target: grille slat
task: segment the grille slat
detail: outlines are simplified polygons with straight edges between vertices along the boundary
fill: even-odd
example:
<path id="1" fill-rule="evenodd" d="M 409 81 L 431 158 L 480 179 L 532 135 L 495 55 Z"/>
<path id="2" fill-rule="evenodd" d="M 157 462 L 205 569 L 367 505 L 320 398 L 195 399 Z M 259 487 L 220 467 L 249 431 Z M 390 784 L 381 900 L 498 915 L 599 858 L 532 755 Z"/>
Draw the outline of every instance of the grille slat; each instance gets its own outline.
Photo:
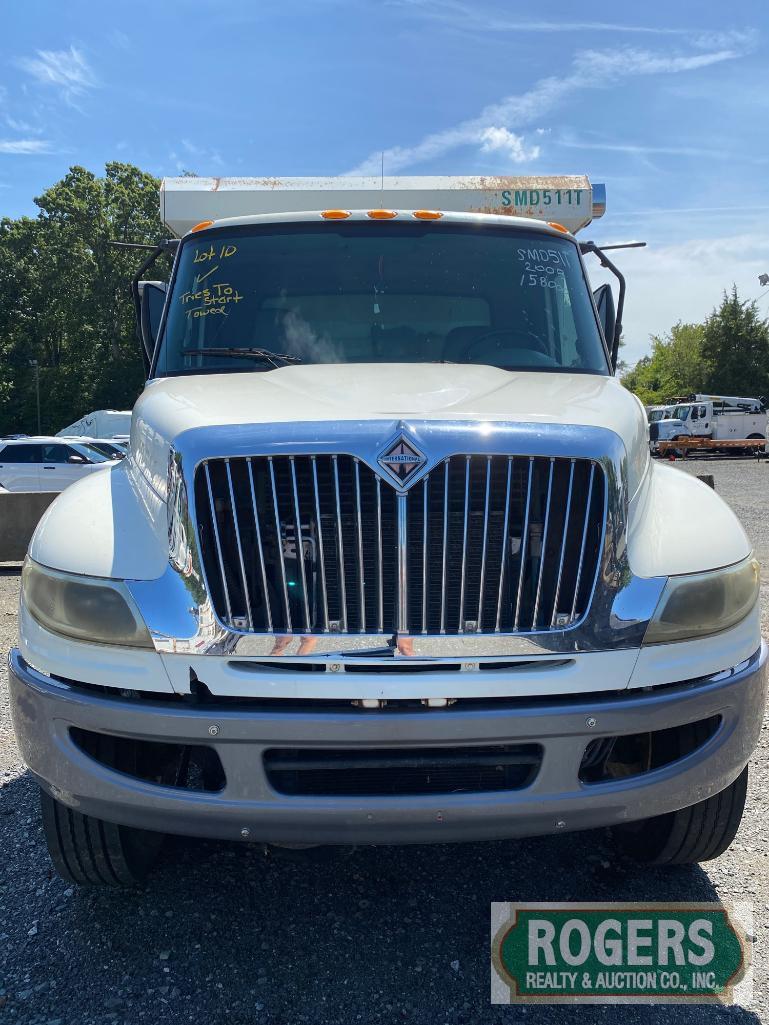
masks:
<path id="1" fill-rule="evenodd" d="M 205 469 L 208 495 L 217 559 L 227 616 L 228 620 L 232 621 L 232 613 L 226 572 L 222 552 L 221 543 L 218 525 L 218 519 L 208 464 L 206 464 Z"/>
<path id="2" fill-rule="evenodd" d="M 562 629 L 582 618 L 590 601 L 603 545 L 605 509 L 605 476 L 594 461 L 573 458 L 462 455 L 446 458 L 403 495 L 356 456 L 333 454 L 211 459 L 200 466 L 195 483 L 195 504 L 205 580 L 218 618 L 232 629 L 262 633 L 407 633 L 411 634 L 523 632 Z"/>
<path id="3" fill-rule="evenodd" d="M 573 596 L 573 601 L 571 611 L 571 619 L 575 617 L 579 596 L 581 580 L 584 562 L 585 551 L 588 532 L 590 524 L 590 512 L 595 473 L 595 465 L 593 464 L 590 471 L 590 478 L 588 488 L 588 496 L 585 506 L 584 523 L 581 542 L 579 559 Z"/>
<path id="4" fill-rule="evenodd" d="M 338 555 L 338 575 L 340 602 L 340 620 L 342 633 L 347 631 L 347 611 L 346 588 L 343 534 L 343 525 L 339 479 L 338 458 L 335 454 L 332 459 L 334 478 L 334 492 L 336 504 L 336 520 Z"/>
<path id="5" fill-rule="evenodd" d="M 377 612 L 378 630 L 381 632 L 384 628 L 384 588 L 383 565 L 382 530 L 382 513 L 381 482 L 378 476 L 376 482 L 377 541 L 377 578 L 378 582 L 377 601 Z"/>
<path id="6" fill-rule="evenodd" d="M 513 630 L 517 632 L 519 627 L 521 606 L 523 591 L 526 560 L 526 552 L 528 541 L 530 516 L 534 461 L 532 457 L 528 459 L 528 472 L 524 519 L 519 548 L 519 569 L 515 608 L 515 614 Z"/>
<path id="7" fill-rule="evenodd" d="M 267 627 L 270 633 L 273 629 L 269 589 L 267 579 L 264 549 L 262 539 L 261 524 L 255 490 L 252 461 L 248 458 L 247 463 L 249 487 L 254 524 L 262 587 L 262 591 Z"/>
<path id="8" fill-rule="evenodd" d="M 572 459 L 570 465 L 568 491 L 562 536 L 557 578 L 553 605 L 553 609 L 550 624 L 551 628 L 555 627 L 558 610 L 558 605 L 560 596 L 567 542 L 568 538 L 570 517 L 574 478 L 575 461 Z"/>
<path id="9" fill-rule="evenodd" d="M 478 629 L 482 628 L 484 610 L 483 606 L 486 571 L 489 518 L 489 509 L 492 463 L 491 457 L 487 457 L 486 464 L 486 478 L 484 508 L 483 535 L 481 550 L 481 564 L 477 621 Z"/>
<path id="10" fill-rule="evenodd" d="M 546 562 L 546 551 L 550 521 L 554 466 L 554 460 L 551 458 L 549 470 L 544 522 L 542 529 L 541 544 L 539 558 L 539 568 L 531 629 L 536 631 L 540 605 L 544 573 Z"/>
<path id="11" fill-rule="evenodd" d="M 513 462 L 513 457 L 508 457 L 507 462 L 506 489 L 504 511 L 504 521 L 501 539 L 501 547 L 499 580 L 495 627 L 496 632 L 500 631 L 502 604 L 506 575 L 508 543 L 508 532 L 512 476 Z"/>
<path id="12" fill-rule="evenodd" d="M 360 631 L 365 633 L 366 623 L 365 580 L 365 567 L 363 543 L 360 480 L 360 467 L 357 458 L 354 463 L 355 467 L 356 524 L 357 528 L 358 564 L 360 599 Z"/>
<path id="13" fill-rule="evenodd" d="M 320 590 L 323 619 L 323 631 L 329 631 L 329 617 L 326 578 L 324 546 L 322 530 L 322 519 L 319 492 L 316 456 L 311 457 L 313 482 L 313 494 L 316 520 L 315 521 L 318 550 L 317 564 L 320 578 Z"/>
<path id="14" fill-rule="evenodd" d="M 254 630 L 247 579 L 242 546 L 241 534 L 233 487 L 232 475 L 229 458 L 225 464 L 230 505 L 232 512 L 238 556 L 240 578 L 249 630 Z"/>
<path id="15" fill-rule="evenodd" d="M 304 540 L 301 527 L 301 518 L 297 485 L 295 457 L 291 456 L 290 459 L 292 490 L 293 494 L 297 550 L 300 554 L 304 552 Z M 304 615 L 304 621 L 305 630 L 309 632 L 311 628 L 311 620 L 309 608 L 305 560 L 302 556 L 297 559 L 299 565 L 302 585 L 302 600 Z"/>
<path id="16" fill-rule="evenodd" d="M 443 515 L 442 559 L 441 598 L 440 632 L 445 633 L 446 600 L 447 584 L 448 531 L 449 518 L 448 514 L 449 496 L 449 461 L 445 461 L 444 484 Z"/>
<path id="17" fill-rule="evenodd" d="M 281 521 L 274 465 L 272 457 L 268 457 L 272 495 L 276 543 L 282 588 L 286 621 L 285 626 L 288 631 L 292 631 L 292 624 L 285 559 L 284 546 L 282 536 Z"/>
<path id="18" fill-rule="evenodd" d="M 427 629 L 427 595 L 428 591 L 427 584 L 428 550 L 428 494 L 429 476 L 424 479 L 422 486 L 423 496 L 422 523 L 422 616 L 421 627 L 422 633 L 426 633 Z"/>

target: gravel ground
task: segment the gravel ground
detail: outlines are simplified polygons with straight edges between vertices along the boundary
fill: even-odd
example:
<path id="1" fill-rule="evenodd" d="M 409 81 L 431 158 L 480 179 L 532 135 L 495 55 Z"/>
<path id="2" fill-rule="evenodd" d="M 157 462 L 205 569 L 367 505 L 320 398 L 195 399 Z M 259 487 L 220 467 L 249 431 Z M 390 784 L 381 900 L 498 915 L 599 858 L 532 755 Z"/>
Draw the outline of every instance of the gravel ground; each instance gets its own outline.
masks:
<path id="1" fill-rule="evenodd" d="M 0 678 L 0 1019 L 15 1023 L 228 1022 L 307 1023 L 404 1022 L 440 1023 L 523 1020 L 534 1022 L 769 1022 L 769 861 L 769 732 L 765 723 L 761 745 L 754 756 L 746 816 L 735 844 L 722 858 L 705 866 L 666 871 L 643 869 L 615 858 L 608 836 L 602 831 L 525 842 L 333 851 L 295 861 L 268 857 L 250 845 L 171 840 L 147 887 L 137 892 L 95 893 L 68 888 L 52 871 L 42 839 L 35 788 L 19 761 L 8 713 L 5 668 Z M 757 971 L 753 1009 L 702 1007 L 492 1007 L 489 1003 L 489 905 L 492 900 L 602 900 L 709 901 L 723 898 L 754 902 Z M 765 629 L 769 618 L 769 524 L 765 516 L 769 463 L 700 459 L 678 464 L 693 473 L 714 473 L 717 487 L 741 517 L 766 568 L 762 595 Z M 18 571 L 0 569 L 0 651 L 15 643 Z"/>

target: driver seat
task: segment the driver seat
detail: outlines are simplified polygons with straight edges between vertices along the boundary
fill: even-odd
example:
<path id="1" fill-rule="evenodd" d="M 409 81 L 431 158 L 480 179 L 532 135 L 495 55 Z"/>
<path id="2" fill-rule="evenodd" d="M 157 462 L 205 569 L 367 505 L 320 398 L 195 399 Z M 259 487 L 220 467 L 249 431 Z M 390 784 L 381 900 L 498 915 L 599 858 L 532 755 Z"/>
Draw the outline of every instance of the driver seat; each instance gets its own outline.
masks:
<path id="1" fill-rule="evenodd" d="M 494 329 L 489 325 L 470 325 L 452 328 L 445 336 L 443 348 L 442 359 L 451 362 L 458 362 L 469 345 Z"/>

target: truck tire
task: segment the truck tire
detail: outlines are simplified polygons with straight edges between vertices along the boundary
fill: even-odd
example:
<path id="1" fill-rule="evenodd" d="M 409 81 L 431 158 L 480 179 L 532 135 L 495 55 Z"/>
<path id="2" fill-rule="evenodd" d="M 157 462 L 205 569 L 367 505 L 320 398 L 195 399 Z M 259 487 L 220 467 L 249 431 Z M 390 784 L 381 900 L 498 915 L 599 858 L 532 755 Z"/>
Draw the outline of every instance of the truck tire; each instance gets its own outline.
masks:
<path id="1" fill-rule="evenodd" d="M 108 822 L 74 811 L 41 790 L 40 794 L 43 829 L 50 856 L 56 871 L 65 881 L 82 886 L 105 887 L 131 887 L 143 882 L 163 843 L 163 835 Z"/>
<path id="2" fill-rule="evenodd" d="M 677 811 L 621 827 L 615 827 L 615 838 L 625 854 L 637 861 L 651 865 L 666 866 L 684 865 L 715 859 L 725 852 L 736 836 L 744 809 L 748 777 L 747 765 L 734 782 L 723 791 L 703 801 Z"/>

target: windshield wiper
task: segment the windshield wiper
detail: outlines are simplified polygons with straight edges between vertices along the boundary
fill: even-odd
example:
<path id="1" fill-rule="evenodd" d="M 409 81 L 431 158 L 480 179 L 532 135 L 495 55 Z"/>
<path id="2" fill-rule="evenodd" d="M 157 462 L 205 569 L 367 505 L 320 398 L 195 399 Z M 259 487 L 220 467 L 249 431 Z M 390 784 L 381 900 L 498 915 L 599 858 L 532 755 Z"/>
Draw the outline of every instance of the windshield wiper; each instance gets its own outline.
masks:
<path id="1" fill-rule="evenodd" d="M 296 355 L 279 353 L 260 347 L 205 347 L 199 348 L 191 347 L 182 349 L 183 355 L 218 355 L 239 358 L 255 358 L 270 363 L 275 367 L 285 366 L 302 362 L 302 358 Z"/>

